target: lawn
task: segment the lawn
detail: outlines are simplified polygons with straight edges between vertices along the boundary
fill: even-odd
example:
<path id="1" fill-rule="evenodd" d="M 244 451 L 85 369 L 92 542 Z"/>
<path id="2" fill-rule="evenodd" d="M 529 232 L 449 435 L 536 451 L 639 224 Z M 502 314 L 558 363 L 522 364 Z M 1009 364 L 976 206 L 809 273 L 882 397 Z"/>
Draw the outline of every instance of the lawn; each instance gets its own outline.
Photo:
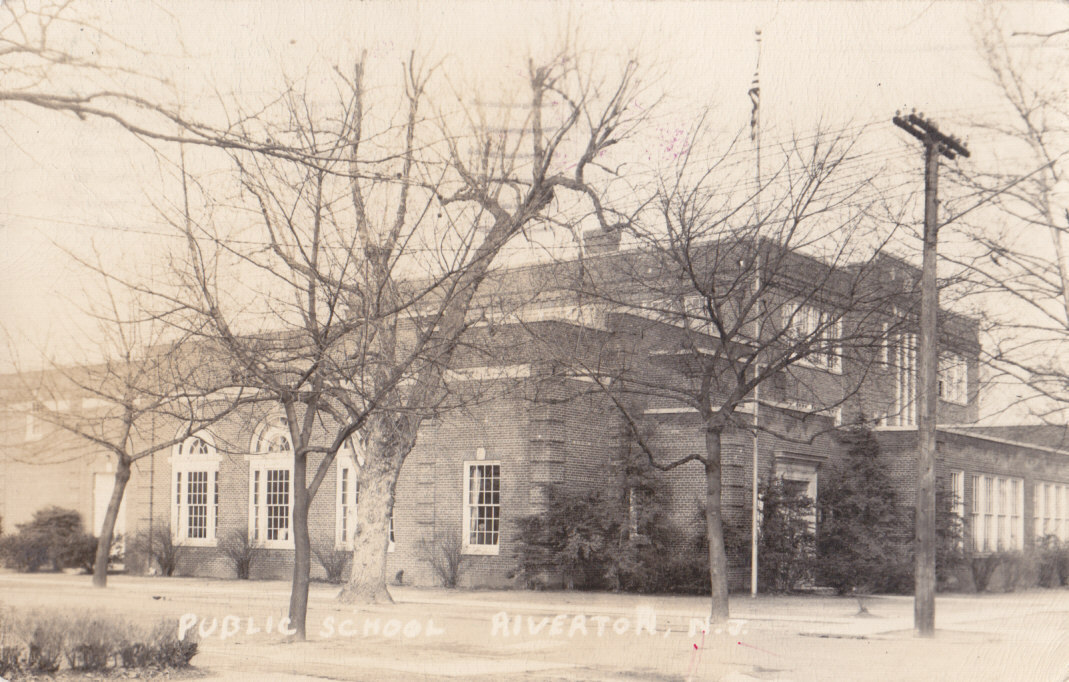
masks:
<path id="1" fill-rule="evenodd" d="M 0 602 L 18 610 L 44 606 L 64 612 L 115 613 L 138 623 L 174 618 L 183 630 L 200 636 L 200 649 L 192 664 L 205 679 L 346 680 L 586 679 L 705 680 L 789 679 L 794 680 L 1061 680 L 1069 677 L 1069 590 L 1038 590 L 1002 595 L 953 595 L 940 597 L 937 604 L 937 636 L 932 640 L 916 639 L 912 632 L 912 599 L 903 597 L 870 597 L 865 602 L 869 615 L 858 615 L 857 600 L 822 596 L 736 596 L 731 604 L 734 620 L 724 627 L 706 629 L 704 599 L 568 592 L 476 591 L 394 588 L 395 605 L 353 609 L 336 603 L 334 586 L 316 583 L 311 591 L 308 642 L 291 642 L 284 628 L 289 586 L 284 582 L 112 576 L 106 589 L 93 589 L 86 576 L 0 574 Z"/>

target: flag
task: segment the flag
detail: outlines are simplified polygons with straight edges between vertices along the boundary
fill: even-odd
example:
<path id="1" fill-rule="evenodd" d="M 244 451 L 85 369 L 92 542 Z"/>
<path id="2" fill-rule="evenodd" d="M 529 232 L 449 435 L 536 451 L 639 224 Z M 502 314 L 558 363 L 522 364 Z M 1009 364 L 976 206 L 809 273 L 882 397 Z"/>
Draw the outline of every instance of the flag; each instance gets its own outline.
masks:
<path id="1" fill-rule="evenodd" d="M 759 112 L 760 94 L 759 79 L 761 36 L 761 29 L 755 29 L 755 38 L 757 45 L 757 62 L 755 67 L 755 71 L 750 90 L 748 92 L 752 104 L 751 121 L 751 141 L 755 140 L 757 136 L 759 123 Z"/>
<path id="2" fill-rule="evenodd" d="M 751 140 L 756 139 L 759 120 L 759 103 L 760 89 L 756 72 L 751 87 L 748 93 L 752 103 L 751 123 Z"/>

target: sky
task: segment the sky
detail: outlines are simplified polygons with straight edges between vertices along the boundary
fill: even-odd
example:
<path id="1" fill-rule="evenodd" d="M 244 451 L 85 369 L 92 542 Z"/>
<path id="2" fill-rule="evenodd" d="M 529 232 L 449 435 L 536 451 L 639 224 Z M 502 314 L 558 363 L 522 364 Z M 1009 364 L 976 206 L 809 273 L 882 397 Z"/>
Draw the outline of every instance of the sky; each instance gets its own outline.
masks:
<path id="1" fill-rule="evenodd" d="M 209 117 L 219 114 L 219 101 L 257 102 L 275 94 L 283 77 L 308 79 L 315 86 L 334 65 L 345 69 L 364 50 L 371 68 L 393 69 L 411 50 L 441 62 L 451 84 L 480 87 L 489 96 L 524 72 L 527 55 L 542 56 L 568 34 L 588 53 L 609 62 L 635 56 L 648 75 L 650 97 L 663 93 L 668 105 L 656 120 L 662 145 L 654 143 L 650 155 L 668 154 L 676 131 L 690 127 L 697 113 L 708 108 L 712 125 L 728 134 L 747 129 L 751 107 L 747 94 L 759 55 L 754 31 L 760 30 L 761 137 L 764 148 L 823 129 L 858 137 L 863 160 L 901 174 L 902 200 L 920 190 L 920 146 L 889 122 L 896 109 L 916 109 L 945 126 L 965 126 L 972 119 L 998 116 L 1003 107 L 991 88 L 975 40 L 989 6 L 978 2 L 808 2 L 786 3 L 674 2 L 525 3 L 495 2 L 195 2 L 85 3 L 88 21 L 128 47 L 92 55 L 133 71 L 156 74 L 167 80 L 158 92 L 175 97 L 185 110 Z M 11 367 L 13 352 L 25 363 L 41 345 L 70 358 L 92 343 L 85 309 L 86 274 L 64 251 L 150 276 L 166 230 L 157 208 L 173 198 L 165 163 L 115 125 L 0 103 L 0 319 L 13 342 L 0 351 L 0 367 Z M 1069 24 L 1069 7 L 1064 3 L 1015 2 L 995 7 L 1006 24 L 1023 31 Z M 998 164 L 999 158 L 977 131 L 963 127 L 973 154 L 971 164 Z M 143 88 L 144 79 L 119 74 L 111 85 Z M 68 46 L 76 51 L 87 49 L 74 35 Z M 75 85 L 57 80 L 58 90 Z"/>

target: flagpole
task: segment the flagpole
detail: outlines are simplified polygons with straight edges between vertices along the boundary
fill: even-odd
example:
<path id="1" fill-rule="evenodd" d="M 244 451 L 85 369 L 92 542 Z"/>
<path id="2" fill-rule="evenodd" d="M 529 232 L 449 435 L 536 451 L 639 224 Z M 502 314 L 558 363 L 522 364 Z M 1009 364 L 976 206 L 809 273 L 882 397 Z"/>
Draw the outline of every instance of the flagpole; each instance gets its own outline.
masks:
<path id="1" fill-rule="evenodd" d="M 755 599 L 758 589 L 758 505 L 759 425 L 760 383 L 754 387 L 753 412 L 752 497 L 751 568 L 751 597 Z M 761 191 L 759 101 L 760 96 L 759 75 L 761 48 L 761 31 L 758 27 L 755 31 L 757 58 L 754 76 L 749 94 L 753 105 L 751 119 L 751 139 L 754 144 L 756 161 L 755 168 L 756 185 L 754 202 L 755 206 L 754 211 L 755 233 L 760 227 L 760 197 Z M 759 278 L 760 274 L 759 254 L 755 254 L 755 276 Z M 760 296 L 760 282 L 757 278 L 754 296 Z"/>

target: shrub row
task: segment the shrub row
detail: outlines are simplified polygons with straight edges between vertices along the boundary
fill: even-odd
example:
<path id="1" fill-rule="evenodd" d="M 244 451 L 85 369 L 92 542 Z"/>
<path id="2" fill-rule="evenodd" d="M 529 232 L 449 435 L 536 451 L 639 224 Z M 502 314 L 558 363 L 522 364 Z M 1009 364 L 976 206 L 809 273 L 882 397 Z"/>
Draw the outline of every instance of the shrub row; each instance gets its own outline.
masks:
<path id="1" fill-rule="evenodd" d="M 978 592 L 991 591 L 1011 592 L 1018 589 L 1063 587 L 1069 585 L 1069 543 L 1060 542 L 1057 537 L 1048 535 L 1037 542 L 1034 549 L 1026 551 L 1005 551 L 979 556 L 972 556 L 965 563 L 974 590 Z"/>
<path id="2" fill-rule="evenodd" d="M 177 638 L 178 620 L 164 620 L 149 628 L 137 626 L 117 616 L 86 613 L 72 614 L 36 610 L 20 615 L 10 609 L 0 608 L 0 678 L 15 679 L 21 674 L 54 673 L 64 667 L 77 671 L 99 671 L 109 669 L 171 669 L 187 667 L 197 651 L 197 641 L 188 635 L 184 641 Z"/>

